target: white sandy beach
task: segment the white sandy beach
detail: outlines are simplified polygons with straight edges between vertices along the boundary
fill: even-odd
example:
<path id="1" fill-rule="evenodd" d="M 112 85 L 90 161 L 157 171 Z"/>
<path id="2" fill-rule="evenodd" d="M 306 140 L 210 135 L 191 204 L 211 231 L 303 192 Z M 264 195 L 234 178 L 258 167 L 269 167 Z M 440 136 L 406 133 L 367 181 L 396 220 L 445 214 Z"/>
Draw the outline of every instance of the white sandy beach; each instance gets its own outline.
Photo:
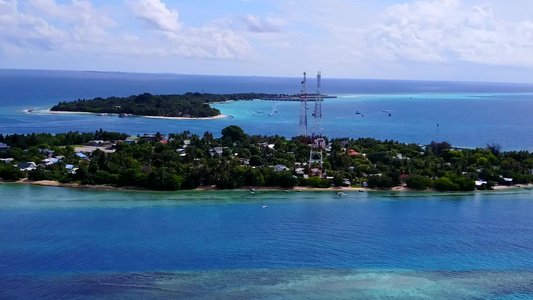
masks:
<path id="1" fill-rule="evenodd" d="M 62 111 L 54 111 L 48 110 L 48 112 L 43 112 L 46 114 L 80 114 L 91 115 L 95 115 L 98 113 L 84 112 L 80 112 Z M 37 112 L 28 111 L 28 113 L 35 113 Z"/>
<path id="2" fill-rule="evenodd" d="M 225 115 L 221 114 L 221 115 L 209 117 L 200 117 L 196 118 L 192 117 L 172 117 L 156 116 L 152 116 L 130 115 L 126 117 L 137 117 L 155 119 L 179 120 L 212 120 L 223 119 L 231 117 L 230 115 Z M 48 110 L 48 111 L 44 113 L 53 114 L 75 114 L 94 115 L 98 115 L 98 113 L 86 112 L 59 111 L 54 111 Z M 105 116 L 113 116 L 115 117 L 119 115 L 117 114 L 110 114 Z M 29 111 L 29 110 L 26 112 L 31 113 L 38 113 L 40 112 Z"/>
<path id="3" fill-rule="evenodd" d="M 188 117 L 174 117 L 154 116 L 138 116 L 136 117 L 141 117 L 155 119 L 159 119 L 178 120 L 213 120 L 229 118 L 231 116 L 227 115 L 222 115 L 221 113 L 221 115 L 209 117 L 200 117 L 196 118 Z"/>

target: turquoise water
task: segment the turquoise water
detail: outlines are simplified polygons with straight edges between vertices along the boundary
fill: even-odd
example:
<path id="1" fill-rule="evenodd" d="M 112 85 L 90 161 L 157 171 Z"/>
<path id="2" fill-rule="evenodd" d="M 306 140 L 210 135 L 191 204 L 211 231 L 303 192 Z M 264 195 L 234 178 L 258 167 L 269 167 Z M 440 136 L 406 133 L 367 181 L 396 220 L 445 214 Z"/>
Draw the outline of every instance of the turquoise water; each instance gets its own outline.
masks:
<path id="1" fill-rule="evenodd" d="M 388 297 L 404 299 L 527 299 L 533 297 L 533 193 L 529 189 L 505 192 L 450 194 L 415 193 L 350 193 L 341 199 L 332 192 L 281 193 L 261 191 L 253 195 L 246 191 L 169 193 L 95 191 L 2 184 L 0 192 L 0 298 L 96 299 L 137 298 L 177 298 L 206 299 L 245 298 L 299 298 L 382 299 Z"/>
<path id="2" fill-rule="evenodd" d="M 448 141 L 455 146 L 466 147 L 484 147 L 488 144 L 495 143 L 508 150 L 526 150 L 533 151 L 533 119 L 531 115 L 533 108 L 533 94 L 419 94 L 415 95 L 341 95 L 336 99 L 326 99 L 323 106 L 323 118 L 322 125 L 324 134 L 329 137 L 371 137 L 383 140 L 389 139 L 407 142 L 427 144 L 433 140 Z M 215 105 L 223 114 L 232 115 L 232 119 L 224 122 L 240 125 L 247 132 L 268 135 L 283 134 L 291 137 L 298 135 L 298 129 L 295 123 L 300 103 L 259 101 L 235 102 Z M 384 110 L 392 113 L 390 118 Z M 357 111 L 361 112 L 365 116 L 357 115 Z M 279 111 L 270 116 L 271 111 Z"/>
<path id="3" fill-rule="evenodd" d="M 323 131 L 327 137 L 368 137 L 426 144 L 434 140 L 447 141 L 456 146 L 469 147 L 485 147 L 487 143 L 498 143 L 506 150 L 533 150 L 533 85 L 521 84 L 488 83 L 331 79 L 324 76 L 323 93 L 339 95 L 339 99 L 326 99 L 323 106 Z M 27 109 L 46 109 L 59 102 L 87 98 L 117 96 L 127 96 L 146 92 L 163 94 L 193 92 L 229 93 L 240 92 L 298 93 L 300 89 L 300 78 L 200 76 L 168 74 L 144 74 L 44 71 L 24 71 L 0 70 L 0 133 L 67 132 L 73 130 L 92 132 L 99 129 L 137 134 L 160 132 L 165 133 L 175 133 L 187 130 L 200 135 L 207 130 L 219 136 L 222 129 L 230 125 L 239 125 L 249 134 L 294 136 L 298 134 L 299 103 L 259 101 L 227 103 L 214 105 L 230 118 L 218 120 L 160 120 L 141 118 L 119 118 L 115 116 L 28 114 Z M 392 111 L 391 118 L 383 110 Z M 357 115 L 356 111 L 362 112 L 365 116 Z"/>

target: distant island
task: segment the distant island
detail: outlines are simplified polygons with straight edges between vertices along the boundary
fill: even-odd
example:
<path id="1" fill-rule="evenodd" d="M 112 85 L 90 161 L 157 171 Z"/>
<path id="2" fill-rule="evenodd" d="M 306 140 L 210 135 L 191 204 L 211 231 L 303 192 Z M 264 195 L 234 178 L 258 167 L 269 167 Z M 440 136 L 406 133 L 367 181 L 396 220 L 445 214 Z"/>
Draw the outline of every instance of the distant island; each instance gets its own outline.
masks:
<path id="1" fill-rule="evenodd" d="M 520 186 L 530 188 L 529 184 L 533 181 L 533 153 L 525 151 L 502 152 L 497 145 L 489 145 L 485 148 L 471 149 L 454 148 L 447 142 L 433 142 L 427 145 L 407 144 L 389 140 L 381 141 L 369 138 L 350 139 L 346 138 L 327 139 L 324 148 L 324 158 L 323 173 L 309 167 L 310 147 L 309 138 L 301 136 L 290 139 L 278 136 L 249 136 L 240 127 L 232 125 L 223 129 L 219 138 L 208 132 L 198 135 L 187 132 L 166 135 L 158 133 L 135 136 L 99 130 L 93 133 L 72 132 L 60 134 L 0 135 L 0 178 L 4 180 L 30 180 L 62 186 L 120 189 L 129 188 L 158 190 L 259 188 L 264 187 L 283 189 L 333 189 L 337 191 L 370 189 L 460 191 L 467 191 Z"/>
<path id="2" fill-rule="evenodd" d="M 154 95 L 147 93 L 124 97 L 95 98 L 91 100 L 79 99 L 77 101 L 65 102 L 61 102 L 51 108 L 51 112 L 83 112 L 103 114 L 117 114 L 120 116 L 143 116 L 160 117 L 193 118 L 208 118 L 220 115 L 220 110 L 210 107 L 209 103 L 214 103 L 230 101 L 262 99 L 271 99 L 292 97 L 288 95 L 253 93 L 219 94 L 199 93 L 188 93 L 181 95 Z"/>

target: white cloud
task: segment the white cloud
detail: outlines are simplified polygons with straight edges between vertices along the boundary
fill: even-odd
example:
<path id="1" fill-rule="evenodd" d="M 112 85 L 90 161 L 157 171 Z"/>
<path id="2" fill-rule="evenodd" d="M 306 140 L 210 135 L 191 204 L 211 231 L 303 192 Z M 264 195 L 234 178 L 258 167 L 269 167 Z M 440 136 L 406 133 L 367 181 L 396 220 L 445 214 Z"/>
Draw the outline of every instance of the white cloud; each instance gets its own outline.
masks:
<path id="1" fill-rule="evenodd" d="M 285 28 L 288 24 L 285 18 L 271 17 L 263 17 L 258 15 L 246 14 L 239 14 L 231 16 L 217 19 L 210 22 L 209 27 L 218 28 L 222 30 L 227 30 L 233 33 L 257 44 L 262 50 L 275 48 L 282 49 L 287 49 L 292 47 L 291 40 L 294 36 L 294 32 L 287 31 Z M 245 45 L 249 45 L 247 42 Z"/>
<path id="2" fill-rule="evenodd" d="M 140 32 L 132 33 L 119 26 L 111 16 L 113 12 L 102 6 L 96 8 L 89 0 L 72 0 L 65 4 L 59 4 L 54 0 L 28 0 L 25 13 L 21 12 L 17 0 L 0 0 L 0 55 L 28 55 L 49 53 L 55 55 L 66 55 L 71 57 L 116 55 L 123 56 L 172 56 L 190 58 L 230 60 L 239 60 L 251 58 L 254 52 L 246 38 L 230 29 L 220 28 L 211 24 L 198 28 L 186 27 L 179 23 L 177 10 L 168 8 L 158 0 L 140 0 L 128 3 L 131 10 L 127 15 L 136 17 L 151 25 L 158 33 L 145 35 Z"/>
<path id="3" fill-rule="evenodd" d="M 42 49 L 53 49 L 65 35 L 62 31 L 47 23 L 44 19 L 21 13 L 17 10 L 17 1 L 13 0 L 0 0 L 0 40 L 4 54 L 21 54 L 23 50 L 32 51 Z"/>
<path id="4" fill-rule="evenodd" d="M 396 5 L 387 9 L 382 23 L 371 25 L 362 32 L 366 43 L 372 52 L 377 53 L 380 59 L 404 60 L 434 62 L 444 62 L 463 61 L 483 64 L 506 65 L 533 65 L 533 22 L 516 22 L 500 20 L 496 17 L 491 3 L 487 3 L 468 7 L 458 0 L 438 0 L 436 1 L 421 1 Z"/>
<path id="5" fill-rule="evenodd" d="M 164 3 L 158 0 L 137 0 L 139 1 L 130 2 L 130 5 L 134 14 L 139 18 L 145 21 L 149 25 L 158 30 L 174 32 L 174 31 L 178 31 L 181 29 L 181 25 L 178 20 L 179 15 L 176 9 L 168 9 Z"/>
<path id="6" fill-rule="evenodd" d="M 418 67 L 417 74 L 440 74 L 437 70 L 446 70 L 451 78 L 471 68 L 489 69 L 493 66 L 533 66 L 533 18 L 523 12 L 515 11 L 533 9 L 533 3 L 526 0 L 513 0 L 522 3 L 513 9 L 496 0 L 399 0 L 395 1 L 309 0 L 274 0 L 260 3 L 256 1 L 241 4 L 237 11 L 230 11 L 226 3 L 210 2 L 210 7 L 196 3 L 160 0 L 91 1 L 87 0 L 0 0 L 0 53 L 8 62 L 9 56 L 58 57 L 80 61 L 111 61 L 151 61 L 150 66 L 139 64 L 139 69 L 166 67 L 169 61 L 201 65 L 209 72 L 210 65 L 214 73 L 223 73 L 235 66 L 254 74 L 284 75 L 299 74 L 302 69 L 322 69 L 337 76 L 360 77 L 400 77 Z M 396 5 L 386 6 L 393 1 Z M 234 63 L 243 60 L 247 63 Z M 136 68 L 128 65 L 129 70 Z"/>
<path id="7" fill-rule="evenodd" d="M 270 17 L 262 18 L 260 16 L 249 14 L 238 16 L 245 24 L 248 30 L 252 32 L 262 33 L 269 32 L 281 32 L 283 27 L 287 23 L 284 19 L 278 18 L 274 18 Z"/>
<path id="8" fill-rule="evenodd" d="M 178 22 L 178 10 L 167 8 L 165 4 L 159 0 L 138 0 L 134 2 L 130 2 L 130 6 L 135 16 L 145 21 L 154 29 L 160 32 L 163 39 L 153 41 L 158 53 L 162 55 L 180 56 L 190 58 L 217 59 L 223 59 L 238 60 L 250 58 L 253 54 L 253 50 L 251 46 L 245 38 L 237 34 L 230 28 L 219 27 L 215 23 L 211 23 L 205 26 L 197 28 L 193 27 L 187 27 Z"/>

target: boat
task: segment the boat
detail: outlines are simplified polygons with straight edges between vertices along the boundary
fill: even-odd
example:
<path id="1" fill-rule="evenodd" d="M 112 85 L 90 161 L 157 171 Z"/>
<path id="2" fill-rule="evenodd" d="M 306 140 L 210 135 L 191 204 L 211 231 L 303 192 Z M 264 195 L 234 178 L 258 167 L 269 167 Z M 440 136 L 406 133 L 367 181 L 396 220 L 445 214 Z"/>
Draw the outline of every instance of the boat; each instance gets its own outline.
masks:
<path id="1" fill-rule="evenodd" d="M 120 118 L 124 118 L 128 116 L 124 113 L 120 113 L 119 116 Z"/>
<path id="2" fill-rule="evenodd" d="M 342 197 L 343 196 L 347 196 L 347 194 L 343 192 L 337 192 L 337 196 Z"/>
<path id="3" fill-rule="evenodd" d="M 106 116 L 109 114 L 105 113 L 99 113 L 98 116 Z"/>
<path id="4" fill-rule="evenodd" d="M 275 113 L 270 113 L 269 116 L 273 116 L 274 114 Z"/>
<path id="5" fill-rule="evenodd" d="M 262 208 L 267 208 L 267 206 L 265 205 L 263 205 Z"/>
<path id="6" fill-rule="evenodd" d="M 390 117 L 393 115 L 390 113 L 387 115 Z"/>
<path id="7" fill-rule="evenodd" d="M 361 114 L 361 112 L 360 111 L 356 111 L 356 114 Z"/>

